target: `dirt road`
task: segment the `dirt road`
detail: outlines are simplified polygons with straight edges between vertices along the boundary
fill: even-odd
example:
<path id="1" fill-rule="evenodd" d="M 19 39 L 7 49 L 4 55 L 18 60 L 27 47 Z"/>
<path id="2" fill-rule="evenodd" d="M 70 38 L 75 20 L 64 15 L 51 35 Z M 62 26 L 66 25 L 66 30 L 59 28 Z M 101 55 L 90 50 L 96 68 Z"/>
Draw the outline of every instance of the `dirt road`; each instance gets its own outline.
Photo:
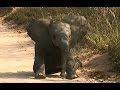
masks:
<path id="1" fill-rule="evenodd" d="M 84 63 L 85 64 L 84 68 L 83 68 L 78 72 L 80 77 L 76 79 L 72 80 L 62 79 L 59 77 L 59 73 L 58 73 L 51 75 L 50 75 L 46 77 L 48 78 L 39 80 L 40 79 L 34 79 L 34 74 L 32 70 L 32 68 L 34 60 L 34 42 L 28 37 L 26 33 L 22 32 L 22 33 L 13 32 L 15 31 L 9 28 L 8 28 L 7 24 L 5 24 L 0 21 L 0 83 L 91 83 L 108 82 L 115 82 L 113 78 L 113 81 L 111 78 L 110 80 L 108 79 L 112 77 L 110 76 L 115 76 L 116 74 L 111 72 L 109 75 L 106 75 L 104 71 L 109 69 L 109 65 L 105 65 L 108 64 L 109 64 L 107 60 L 107 56 L 106 54 L 102 56 L 98 55 L 93 57 Z M 94 75 L 92 75 L 96 73 L 99 73 L 98 77 Z M 104 80 L 104 76 L 106 76 L 107 78 L 107 80 Z M 100 74 L 101 75 L 103 75 L 103 77 L 100 78 Z M 93 77 L 96 77 L 101 79 L 97 79 Z M 95 72 L 91 72 L 92 69 Z M 104 65 L 105 66 L 100 66 L 100 65 Z M 107 68 L 108 66 L 108 69 L 104 69 Z M 101 59 L 102 57 L 102 61 Z M 101 69 L 102 71 L 100 71 Z M 98 59 L 95 59 L 96 58 Z M 103 67 L 103 70 L 102 69 Z M 95 71 L 96 70 L 98 71 Z"/>

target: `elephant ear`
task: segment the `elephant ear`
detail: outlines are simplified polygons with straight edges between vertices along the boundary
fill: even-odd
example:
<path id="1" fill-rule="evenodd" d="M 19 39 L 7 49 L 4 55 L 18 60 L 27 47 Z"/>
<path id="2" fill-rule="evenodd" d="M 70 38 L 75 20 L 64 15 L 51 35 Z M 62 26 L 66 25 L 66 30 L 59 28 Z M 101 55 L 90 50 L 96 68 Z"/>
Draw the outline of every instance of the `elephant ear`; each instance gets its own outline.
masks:
<path id="1" fill-rule="evenodd" d="M 36 39 L 32 32 L 33 32 L 33 26 L 35 23 L 35 18 L 32 18 L 27 27 L 26 28 L 27 33 L 33 41 L 36 41 Z"/>
<path id="2" fill-rule="evenodd" d="M 31 38 L 33 41 L 38 42 L 40 38 L 41 34 L 42 36 L 43 31 L 46 31 L 48 28 L 51 21 L 47 19 L 32 19 L 27 28 L 26 27 L 27 33 Z"/>

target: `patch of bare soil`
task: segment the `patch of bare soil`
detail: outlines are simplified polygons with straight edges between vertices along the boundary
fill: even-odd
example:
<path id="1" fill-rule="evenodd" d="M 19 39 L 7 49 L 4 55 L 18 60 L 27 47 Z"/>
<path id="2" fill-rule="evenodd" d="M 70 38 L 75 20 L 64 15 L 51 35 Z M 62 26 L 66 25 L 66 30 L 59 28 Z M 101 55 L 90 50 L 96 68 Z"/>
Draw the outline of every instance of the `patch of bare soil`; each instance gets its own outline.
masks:
<path id="1" fill-rule="evenodd" d="M 60 73 L 52 74 L 53 75 L 48 75 L 46 79 L 34 79 L 34 74 L 32 70 L 33 70 L 32 68 L 34 60 L 34 43 L 27 35 L 27 33 L 23 32 L 15 32 L 15 29 L 17 29 L 17 28 L 13 29 L 9 28 L 10 27 L 6 24 L 1 21 L 3 20 L 0 20 L 0 83 L 107 83 L 105 82 L 112 83 L 118 82 L 120 81 L 118 76 L 117 75 L 114 71 L 112 67 L 113 67 L 111 63 L 110 63 L 108 59 L 109 57 L 107 53 L 106 53 L 102 55 L 95 55 L 88 59 L 82 61 L 84 66 L 77 71 L 77 73 L 79 76 L 80 77 L 73 80 L 61 79 L 59 76 Z"/>

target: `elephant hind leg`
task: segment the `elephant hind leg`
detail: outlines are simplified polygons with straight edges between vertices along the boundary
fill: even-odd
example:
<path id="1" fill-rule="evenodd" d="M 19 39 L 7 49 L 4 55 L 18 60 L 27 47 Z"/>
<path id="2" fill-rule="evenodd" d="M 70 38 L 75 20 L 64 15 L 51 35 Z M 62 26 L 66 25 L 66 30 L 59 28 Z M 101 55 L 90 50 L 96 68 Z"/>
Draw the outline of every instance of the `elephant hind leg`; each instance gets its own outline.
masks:
<path id="1" fill-rule="evenodd" d="M 57 73 L 61 71 L 61 52 L 59 48 L 55 46 L 52 46 L 48 51 L 45 56 L 45 73 L 48 74 L 52 74 Z"/>
<path id="2" fill-rule="evenodd" d="M 47 70 L 46 71 L 46 75 L 51 74 L 57 73 L 61 71 L 61 68 L 57 68 L 50 70 L 51 69 Z"/>

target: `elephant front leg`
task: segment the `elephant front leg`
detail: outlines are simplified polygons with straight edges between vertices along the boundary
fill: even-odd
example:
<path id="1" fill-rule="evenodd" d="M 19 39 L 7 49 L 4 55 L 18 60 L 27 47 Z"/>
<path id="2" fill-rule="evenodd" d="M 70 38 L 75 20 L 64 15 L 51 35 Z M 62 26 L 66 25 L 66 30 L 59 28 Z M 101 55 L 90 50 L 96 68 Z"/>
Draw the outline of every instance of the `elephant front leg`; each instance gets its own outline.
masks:
<path id="1" fill-rule="evenodd" d="M 45 74 L 45 69 L 44 58 L 43 57 L 39 57 L 35 56 L 35 59 L 33 69 L 35 74 L 35 78 L 38 79 L 44 79 L 46 77 Z"/>
<path id="2" fill-rule="evenodd" d="M 72 56 L 72 54 L 69 49 L 69 44 L 64 45 L 67 47 L 64 47 L 62 50 L 61 48 L 62 52 L 62 68 L 61 75 L 63 78 L 72 79 L 76 78 L 77 76 L 76 75 L 76 71 L 79 66 L 77 63 L 77 61 L 76 63 Z"/>
<path id="3" fill-rule="evenodd" d="M 63 45 L 63 47 L 61 49 L 61 53 L 62 57 L 61 62 L 62 60 L 62 68 L 60 76 L 64 78 L 66 77 L 66 65 L 69 53 L 69 48 L 68 44 L 67 44 Z"/>
<path id="4" fill-rule="evenodd" d="M 67 55 L 62 53 L 62 61 L 61 59 L 62 63 L 62 68 L 60 76 L 63 78 L 67 77 L 66 76 L 66 73 L 65 75 L 66 71 L 66 63 L 67 61 L 65 57 L 67 57 L 65 56 Z"/>
<path id="5" fill-rule="evenodd" d="M 82 63 L 77 59 L 74 58 L 74 60 L 71 54 L 70 52 L 70 54 L 67 61 L 66 66 L 66 74 L 67 72 L 66 78 L 69 79 L 74 79 L 78 77 L 77 73 L 76 75 L 76 70 L 80 67 L 82 67 Z"/>
<path id="6" fill-rule="evenodd" d="M 75 66 L 76 63 L 72 60 L 68 60 L 66 66 L 66 74 L 67 72 L 66 78 L 69 79 L 73 79 L 77 78 L 76 71 L 76 64 Z"/>
<path id="7" fill-rule="evenodd" d="M 38 79 L 42 79 L 46 78 L 45 73 L 45 67 L 44 56 L 44 52 L 41 53 L 41 50 L 39 49 L 39 45 L 36 44 L 35 47 L 35 59 L 34 63 L 33 68 L 35 74 L 35 78 Z"/>

